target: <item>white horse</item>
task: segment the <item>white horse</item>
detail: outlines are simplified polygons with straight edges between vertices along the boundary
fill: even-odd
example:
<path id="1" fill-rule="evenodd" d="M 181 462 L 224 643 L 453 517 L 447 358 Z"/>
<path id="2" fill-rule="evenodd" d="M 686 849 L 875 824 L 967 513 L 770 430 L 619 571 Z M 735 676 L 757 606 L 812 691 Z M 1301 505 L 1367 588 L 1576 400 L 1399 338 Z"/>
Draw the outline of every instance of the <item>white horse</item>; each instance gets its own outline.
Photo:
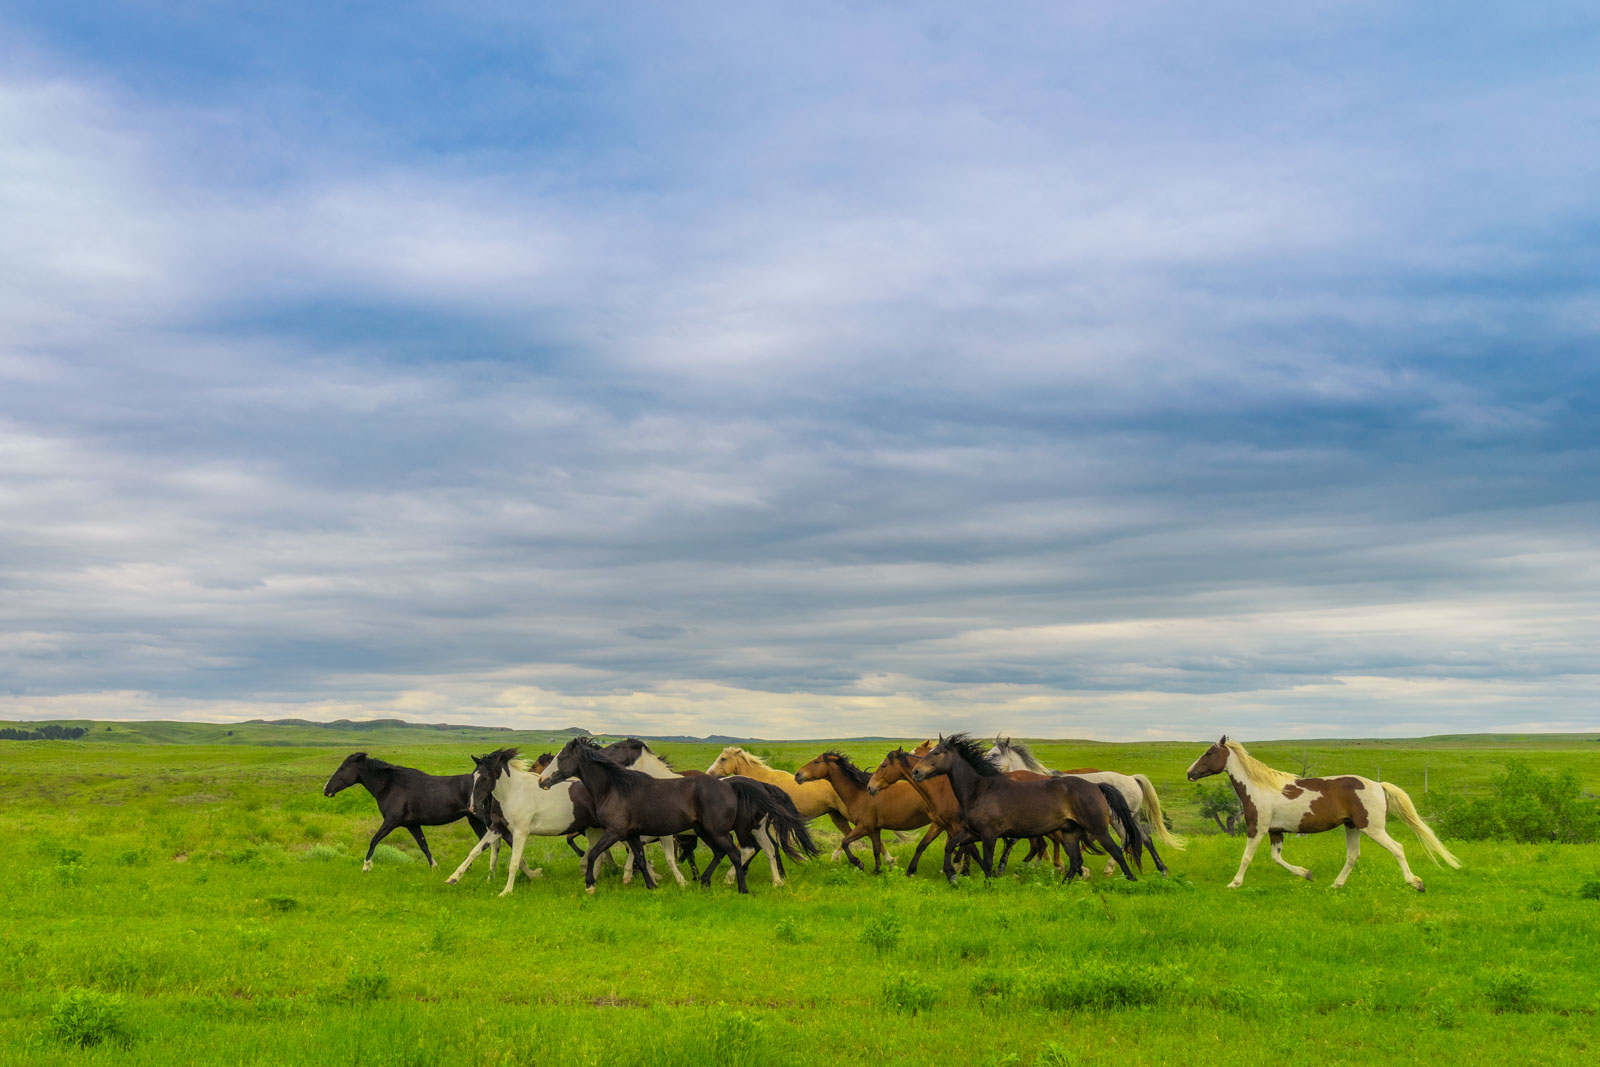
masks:
<path id="1" fill-rule="evenodd" d="M 1186 847 L 1184 840 L 1171 832 L 1166 826 L 1162 805 L 1153 785 L 1145 775 L 1088 769 L 1064 771 L 1047 768 L 1032 754 L 1028 746 L 1004 736 L 997 736 L 986 758 L 1002 771 L 1025 770 L 1057 776 L 1068 775 L 1081 778 L 1096 784 L 1108 784 L 1118 791 L 1135 815 L 1143 815 L 1148 825 L 1148 835 L 1169 847 L 1180 850 Z M 1160 871 L 1165 875 L 1166 867 L 1152 846 L 1151 854 Z M 1105 874 L 1109 876 L 1116 872 L 1115 864 L 1108 861 Z"/>
<path id="2" fill-rule="evenodd" d="M 1419 816 L 1409 796 L 1399 787 L 1353 775 L 1325 778 L 1302 778 L 1271 768 L 1248 754 L 1243 745 L 1224 736 L 1191 765 L 1186 774 L 1191 782 L 1216 773 L 1226 773 L 1241 801 L 1248 837 L 1239 869 L 1228 888 L 1239 887 L 1263 836 L 1270 838 L 1273 860 L 1296 876 L 1311 879 L 1311 871 L 1288 863 L 1281 854 L 1284 833 L 1307 834 L 1345 827 L 1347 852 L 1346 864 L 1332 884 L 1334 888 L 1342 887 L 1359 857 L 1360 835 L 1364 832 L 1396 858 L 1405 882 L 1421 893 L 1425 883 L 1410 870 L 1403 847 L 1386 833 L 1386 818 L 1392 810 L 1417 834 L 1430 858 L 1459 869 L 1460 863 Z"/>
<path id="3" fill-rule="evenodd" d="M 543 869 L 529 870 L 523 860 L 523 851 L 530 836 L 564 837 L 588 829 L 593 822 L 592 805 L 581 787 L 545 790 L 538 787 L 539 778 L 528 761 L 514 758 L 515 749 L 502 749 L 483 757 L 473 757 L 477 765 L 473 775 L 472 803 L 475 810 L 486 810 L 491 794 L 510 832 L 512 849 L 507 883 L 500 896 L 512 893 L 519 869 L 530 878 L 539 877 Z M 491 828 L 477 843 L 454 873 L 447 880 L 447 884 L 457 883 L 485 847 L 495 847 L 500 835 Z"/>

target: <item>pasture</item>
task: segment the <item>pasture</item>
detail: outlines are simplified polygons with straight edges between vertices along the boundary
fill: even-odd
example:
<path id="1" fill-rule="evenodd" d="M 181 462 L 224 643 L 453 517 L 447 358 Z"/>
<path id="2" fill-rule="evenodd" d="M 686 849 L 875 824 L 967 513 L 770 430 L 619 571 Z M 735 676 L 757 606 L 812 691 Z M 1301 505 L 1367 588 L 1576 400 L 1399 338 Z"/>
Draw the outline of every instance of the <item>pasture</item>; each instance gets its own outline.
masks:
<path id="1" fill-rule="evenodd" d="M 518 742 L 532 755 L 559 745 L 509 733 L 452 735 L 405 729 L 342 734 L 292 727 L 97 726 L 82 742 L 0 742 L 0 1063 L 596 1064 L 940 1061 L 988 1064 L 1374 1062 L 1463 1057 L 1482 1062 L 1592 1062 L 1600 1048 L 1600 849 L 1449 842 L 1465 865 L 1457 872 L 1429 864 L 1413 834 L 1390 823 L 1429 892 L 1405 888 L 1391 858 L 1369 844 L 1344 890 L 1327 888 L 1344 859 L 1342 834 L 1290 839 L 1285 854 L 1316 872 L 1309 884 L 1259 857 L 1241 890 L 1227 890 L 1243 841 L 1206 831 L 1182 772 L 1206 744 L 1034 744 L 1052 766 L 1092 765 L 1147 772 L 1190 848 L 1165 852 L 1172 878 L 1102 879 L 1062 886 L 1048 869 L 1012 869 L 988 885 L 976 876 L 951 889 L 927 861 L 914 880 L 901 874 L 916 838 L 892 846 L 901 866 L 877 877 L 827 860 L 791 864 L 789 885 L 772 888 L 763 857 L 752 863 L 748 898 L 717 880 L 711 890 L 622 886 L 613 871 L 586 897 L 577 860 L 560 840 L 538 840 L 527 858 L 545 874 L 503 900 L 483 858 L 458 887 L 443 880 L 473 843 L 464 823 L 427 832 L 440 869 L 429 869 L 404 834 L 391 836 L 367 875 L 359 861 L 378 819 L 371 798 L 359 787 L 325 800 L 321 786 L 345 754 L 357 748 L 439 774 L 471 770 L 467 753 Z M 1600 790 L 1600 746 L 1590 737 L 1432 739 L 1414 742 L 1251 743 L 1251 752 L 1282 769 L 1384 776 L 1411 792 L 1426 816 L 1423 767 L 1433 789 L 1477 786 L 1512 753 L 1548 770 L 1576 767 L 1590 791 Z M 790 770 L 834 743 L 871 768 L 891 741 L 752 744 Z M 705 768 L 721 745 L 657 744 L 680 767 Z M 71 1036 L 99 1028 L 107 1040 L 78 1048 Z M 838 836 L 822 819 L 812 829 L 827 851 Z"/>

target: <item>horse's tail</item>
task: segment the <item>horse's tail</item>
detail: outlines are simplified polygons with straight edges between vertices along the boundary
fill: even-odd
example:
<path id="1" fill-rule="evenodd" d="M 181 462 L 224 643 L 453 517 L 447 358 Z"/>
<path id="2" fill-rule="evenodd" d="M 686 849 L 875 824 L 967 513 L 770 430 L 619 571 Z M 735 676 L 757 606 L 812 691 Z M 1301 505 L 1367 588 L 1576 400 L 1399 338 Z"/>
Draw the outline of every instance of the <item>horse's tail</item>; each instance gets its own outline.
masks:
<path id="1" fill-rule="evenodd" d="M 1110 784 L 1101 782 L 1097 784 L 1106 801 L 1114 820 L 1120 823 L 1124 840 L 1124 848 L 1133 854 L 1134 864 L 1142 866 L 1143 840 L 1143 832 L 1121 792 Z"/>
<path id="2" fill-rule="evenodd" d="M 753 827 L 764 822 L 782 850 L 793 859 L 802 860 L 816 856 L 820 850 L 809 833 L 808 823 L 800 814 L 791 799 L 778 787 L 746 777 L 738 776 L 725 779 L 734 789 L 739 805 L 739 821 Z"/>
<path id="3" fill-rule="evenodd" d="M 1184 839 L 1172 833 L 1166 824 L 1160 800 L 1150 780 L 1144 774 L 1136 774 L 1131 776 L 1138 784 L 1143 800 L 1141 809 L 1147 816 L 1151 824 L 1154 836 L 1162 845 L 1181 850 L 1187 848 Z"/>
<path id="4" fill-rule="evenodd" d="M 1441 860 L 1454 868 L 1459 868 L 1461 863 L 1440 840 L 1434 832 L 1421 818 L 1408 795 L 1400 787 L 1384 781 L 1381 786 L 1390 807 L 1416 833 L 1428 855 L 1438 864 Z"/>

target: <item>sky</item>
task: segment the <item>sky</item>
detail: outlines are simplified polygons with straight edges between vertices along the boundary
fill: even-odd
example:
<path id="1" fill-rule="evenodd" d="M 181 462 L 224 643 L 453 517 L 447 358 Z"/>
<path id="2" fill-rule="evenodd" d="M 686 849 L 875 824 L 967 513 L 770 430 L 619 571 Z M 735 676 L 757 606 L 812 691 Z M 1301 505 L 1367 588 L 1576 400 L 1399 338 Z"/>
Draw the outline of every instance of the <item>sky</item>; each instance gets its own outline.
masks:
<path id="1" fill-rule="evenodd" d="M 1600 728 L 1600 15 L 1589 4 L 1017 4 L 13 3 L 0 7 L 0 719 L 368 718 L 767 738 L 975 731 L 1105 739 L 1379 736 Z"/>

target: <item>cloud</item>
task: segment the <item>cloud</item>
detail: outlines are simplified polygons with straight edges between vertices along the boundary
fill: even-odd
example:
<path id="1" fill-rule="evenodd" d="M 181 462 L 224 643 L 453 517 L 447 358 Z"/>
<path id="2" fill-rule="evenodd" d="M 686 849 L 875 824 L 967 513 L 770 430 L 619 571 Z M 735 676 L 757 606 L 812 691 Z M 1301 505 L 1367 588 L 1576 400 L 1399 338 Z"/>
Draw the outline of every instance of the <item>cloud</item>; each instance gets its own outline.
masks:
<path id="1" fill-rule="evenodd" d="M 1583 720 L 1593 693 L 1596 473 L 1593 249 L 1588 140 L 1594 72 L 1533 21 L 1424 28 L 1403 12 L 1193 13 L 1152 4 L 1115 21 L 1050 6 L 1002 20 L 827 8 L 802 20 L 766 9 L 615 20 L 510 9 L 405 16 L 444 75 L 432 82 L 340 15 L 322 29 L 351 47 L 296 49 L 310 31 L 286 15 L 243 40 L 225 12 L 184 22 L 159 50 L 89 40 L 45 14 L 17 26 L 33 48 L 0 85 L 0 233 L 0 513 L 0 715 L 381 716 L 769 736 L 977 729 L 1100 737 L 1424 732 Z M 203 63 L 206 44 L 257 63 Z"/>

